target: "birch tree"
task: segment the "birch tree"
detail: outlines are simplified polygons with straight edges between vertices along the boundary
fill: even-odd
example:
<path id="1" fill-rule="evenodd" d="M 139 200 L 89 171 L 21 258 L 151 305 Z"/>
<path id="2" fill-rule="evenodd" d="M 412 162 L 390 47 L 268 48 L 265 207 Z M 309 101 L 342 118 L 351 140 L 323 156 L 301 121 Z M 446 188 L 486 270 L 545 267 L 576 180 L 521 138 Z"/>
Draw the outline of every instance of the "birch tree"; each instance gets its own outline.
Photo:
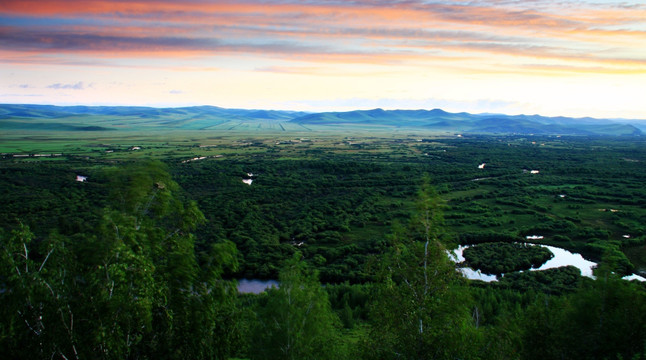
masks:
<path id="1" fill-rule="evenodd" d="M 442 227 L 442 201 L 429 184 L 425 182 L 419 194 L 417 213 L 406 228 L 400 225 L 395 225 L 391 237 L 390 251 L 381 258 L 378 279 L 380 281 L 371 313 L 372 330 L 365 346 L 365 352 L 368 358 L 391 359 L 444 359 L 469 357 L 470 349 L 462 342 L 471 341 L 475 328 L 471 319 L 468 298 L 461 284 L 462 280 L 449 260 L 441 240 L 444 233 Z"/>
<path id="2" fill-rule="evenodd" d="M 187 201 L 163 164 L 159 162 L 143 162 L 107 170 L 112 201 L 91 233 L 73 235 L 68 238 L 55 234 L 39 240 L 25 226 L 15 230 L 8 236 L 0 236 L 0 326 L 0 345 L 4 356 L 12 358 L 115 359 L 160 358 L 228 358 L 236 346 L 231 344 L 238 338 L 234 329 L 236 312 L 233 303 L 236 293 L 231 283 L 222 280 L 223 271 L 236 265 L 236 246 L 226 241 L 214 243 L 202 253 L 199 265 L 195 250 L 195 240 L 191 232 L 205 219 L 194 202 Z"/>
<path id="3" fill-rule="evenodd" d="M 316 275 L 308 271 L 304 263 L 301 259 L 301 254 L 297 252 L 286 264 L 281 271 L 279 277 L 280 288 L 268 290 L 266 302 L 258 311 L 258 318 L 251 347 L 253 359 L 339 359 L 337 342 L 339 341 L 338 333 L 339 321 L 337 316 L 331 309 L 327 294 L 318 281 Z"/>
<path id="4" fill-rule="evenodd" d="M 55 358 L 78 359 L 78 338 L 76 330 L 78 319 L 74 313 L 72 300 L 69 295 L 74 288 L 71 278 L 75 270 L 75 264 L 68 251 L 63 237 L 53 234 L 49 239 L 38 242 L 34 241 L 34 235 L 27 226 L 21 224 L 7 236 L 0 236 L 0 304 L 0 315 L 2 319 L 0 326 L 0 348 L 3 348 L 3 356 L 19 358 Z"/>

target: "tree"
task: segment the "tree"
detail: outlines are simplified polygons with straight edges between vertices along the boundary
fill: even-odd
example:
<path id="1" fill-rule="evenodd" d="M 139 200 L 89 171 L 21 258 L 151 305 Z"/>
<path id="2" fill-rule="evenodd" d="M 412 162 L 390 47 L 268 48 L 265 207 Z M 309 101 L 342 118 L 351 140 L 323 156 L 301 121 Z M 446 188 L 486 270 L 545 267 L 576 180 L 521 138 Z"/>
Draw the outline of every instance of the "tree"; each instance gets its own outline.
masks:
<path id="1" fill-rule="evenodd" d="M 472 323 L 466 290 L 461 285 L 461 279 L 447 256 L 440 239 L 443 234 L 442 226 L 441 200 L 429 184 L 425 182 L 419 195 L 418 212 L 406 229 L 400 226 L 395 226 L 391 239 L 391 247 L 381 260 L 381 268 L 378 274 L 379 285 L 376 292 L 370 316 L 372 324 L 371 332 L 364 348 L 367 358 L 386 359 L 444 359 L 462 357 L 467 357 L 471 354 L 470 347 L 463 346 L 463 342 L 474 338 L 475 328 Z"/>
<path id="2" fill-rule="evenodd" d="M 239 312 L 233 304 L 237 294 L 232 283 L 221 280 L 223 271 L 236 265 L 236 250 L 233 243 L 225 241 L 215 243 L 197 259 L 195 251 L 195 239 L 191 232 L 205 219 L 196 204 L 183 198 L 179 187 L 171 178 L 163 163 L 157 162 L 143 162 L 107 170 L 112 201 L 90 234 L 76 234 L 68 238 L 55 234 L 34 242 L 32 233 L 25 226 L 2 240 L 0 279 L 3 318 L 0 339 L 4 354 L 20 358 L 31 357 L 95 358 L 114 359 L 137 358 L 226 358 L 241 341 L 236 321 Z"/>
<path id="3" fill-rule="evenodd" d="M 257 323 L 254 331 L 252 355 L 252 359 L 337 359 L 341 357 L 335 344 L 339 339 L 338 333 L 339 323 L 338 318 L 331 308 L 327 294 L 318 281 L 316 273 L 309 272 L 301 256 L 297 251 L 291 259 L 286 262 L 279 275 L 280 287 L 269 290 L 262 304 L 257 311 Z"/>
<path id="4" fill-rule="evenodd" d="M 206 220 L 195 202 L 183 200 L 180 187 L 171 178 L 164 164 L 160 162 L 148 162 L 118 169 L 110 176 L 114 201 L 106 212 L 98 241 L 102 244 L 117 244 L 102 256 L 107 267 L 110 259 L 123 259 L 113 262 L 118 270 L 130 277 L 120 283 L 128 293 L 124 299 L 129 299 L 127 306 L 134 307 L 131 312 L 140 314 L 134 319 L 137 331 L 135 339 L 142 342 L 140 352 L 160 358 L 187 358 L 224 357 L 234 347 L 232 343 L 236 337 L 235 322 L 231 320 L 239 315 L 233 301 L 236 295 L 235 287 L 229 282 L 222 281 L 221 276 L 226 268 L 233 268 L 237 265 L 234 244 L 227 241 L 215 243 L 198 259 L 195 252 L 195 238 L 191 232 Z M 121 339 L 130 337 L 123 333 Z M 130 348 L 136 343 L 130 340 Z"/>
<path id="5" fill-rule="evenodd" d="M 524 321 L 524 357 L 528 359 L 544 359 L 583 358 L 588 359 L 641 358 L 646 344 L 646 291 L 641 283 L 625 281 L 602 266 L 596 273 L 597 280 L 586 280 L 577 291 L 565 297 L 539 299 L 528 311 Z"/>
<path id="6" fill-rule="evenodd" d="M 54 234 L 48 241 L 34 242 L 34 235 L 27 226 L 21 225 L 8 236 L 0 236 L 1 251 L 0 256 L 0 301 L 3 305 L 0 309 L 2 320 L 0 324 L 0 345 L 4 356 L 19 358 L 42 357 L 40 358 L 61 357 L 71 359 L 78 358 L 77 337 L 74 329 L 75 321 L 70 297 L 71 285 L 71 275 L 74 271 L 74 262 L 69 256 L 63 238 Z"/>

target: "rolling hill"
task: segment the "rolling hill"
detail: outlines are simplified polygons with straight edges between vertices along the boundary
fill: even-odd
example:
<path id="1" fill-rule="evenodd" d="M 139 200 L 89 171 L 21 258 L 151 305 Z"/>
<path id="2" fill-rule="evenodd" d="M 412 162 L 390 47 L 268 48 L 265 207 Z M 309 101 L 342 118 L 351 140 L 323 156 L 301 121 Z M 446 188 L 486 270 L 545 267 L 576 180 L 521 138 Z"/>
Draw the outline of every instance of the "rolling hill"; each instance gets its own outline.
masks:
<path id="1" fill-rule="evenodd" d="M 399 128 L 404 127 L 413 127 L 441 131 L 480 134 L 531 134 L 554 135 L 598 135 L 637 136 L 642 134 L 641 130 L 633 125 L 605 119 L 556 117 L 546 117 L 538 115 L 520 115 L 486 114 L 450 113 L 440 109 L 426 110 L 391 110 L 374 109 L 374 110 L 342 112 L 330 112 L 310 114 L 291 120 L 304 125 L 316 125 L 334 127 L 349 125 L 374 125 Z"/>
<path id="2" fill-rule="evenodd" d="M 426 110 L 385 110 L 381 109 L 312 113 L 292 111 L 230 109 L 212 106 L 202 106 L 170 108 L 119 106 L 69 106 L 0 104 L 0 130 L 47 131 L 146 131 L 150 130 L 271 131 L 343 131 L 358 130 L 371 131 L 381 129 L 413 129 L 445 133 L 486 134 L 594 135 L 627 136 L 643 135 L 639 127 L 646 122 L 588 118 L 548 117 L 537 115 L 520 115 L 451 113 L 440 109 Z"/>

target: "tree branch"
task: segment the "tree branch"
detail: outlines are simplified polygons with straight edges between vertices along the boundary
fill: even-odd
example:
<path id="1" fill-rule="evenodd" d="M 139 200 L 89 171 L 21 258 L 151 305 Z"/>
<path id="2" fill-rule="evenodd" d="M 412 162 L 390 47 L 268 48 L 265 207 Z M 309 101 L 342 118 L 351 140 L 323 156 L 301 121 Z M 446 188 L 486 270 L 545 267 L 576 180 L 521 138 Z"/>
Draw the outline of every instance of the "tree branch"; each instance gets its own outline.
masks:
<path id="1" fill-rule="evenodd" d="M 7 258 L 12 262 L 12 264 L 16 271 L 19 277 L 20 275 L 21 277 L 21 273 L 17 264 L 15 263 L 13 255 L 3 246 L 3 248 L 6 254 L 7 254 Z"/>
<path id="2" fill-rule="evenodd" d="M 20 316 L 26 324 L 29 329 L 36 335 L 38 336 L 42 333 L 39 331 L 35 330 L 24 316 L 22 312 L 19 310 L 17 311 Z"/>
<path id="3" fill-rule="evenodd" d="M 25 271 L 26 273 L 30 272 L 28 270 L 28 250 L 26 245 L 27 244 L 23 242 L 24 251 L 25 267 Z"/>
<path id="4" fill-rule="evenodd" d="M 49 257 L 53 252 L 55 248 L 52 248 L 47 255 L 40 267 L 39 266 L 38 272 L 42 272 L 41 271 L 43 268 Z"/>

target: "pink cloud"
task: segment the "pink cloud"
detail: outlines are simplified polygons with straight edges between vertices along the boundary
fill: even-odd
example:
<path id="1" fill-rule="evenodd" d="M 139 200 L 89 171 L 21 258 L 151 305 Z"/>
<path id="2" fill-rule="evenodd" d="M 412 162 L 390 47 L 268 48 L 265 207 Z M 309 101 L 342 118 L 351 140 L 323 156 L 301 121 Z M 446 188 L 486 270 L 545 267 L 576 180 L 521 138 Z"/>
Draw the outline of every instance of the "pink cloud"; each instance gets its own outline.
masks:
<path id="1" fill-rule="evenodd" d="M 418 1 L 391 2 L 375 1 L 266 2 L 262 1 L 233 2 L 223 1 L 123 1 L 5 0 L 0 6 L 0 15 L 19 18 L 9 26 L 0 27 L 0 46 L 7 51 L 23 54 L 34 62 L 40 54 L 89 54 L 97 57 L 97 61 L 117 57 L 137 57 L 160 56 L 172 58 L 190 56 L 216 56 L 224 54 L 249 54 L 322 63 L 339 62 L 368 62 L 386 64 L 457 57 L 456 53 L 475 54 L 482 57 L 503 55 L 560 60 L 572 60 L 631 66 L 641 66 L 646 58 L 641 50 L 646 39 L 646 32 L 632 29 L 629 25 L 641 23 L 646 16 L 646 7 L 593 6 L 582 5 L 578 8 L 545 1 L 524 7 L 517 2 L 499 1 L 449 1 L 433 3 Z M 620 48 L 616 55 L 601 54 L 608 48 Z"/>

